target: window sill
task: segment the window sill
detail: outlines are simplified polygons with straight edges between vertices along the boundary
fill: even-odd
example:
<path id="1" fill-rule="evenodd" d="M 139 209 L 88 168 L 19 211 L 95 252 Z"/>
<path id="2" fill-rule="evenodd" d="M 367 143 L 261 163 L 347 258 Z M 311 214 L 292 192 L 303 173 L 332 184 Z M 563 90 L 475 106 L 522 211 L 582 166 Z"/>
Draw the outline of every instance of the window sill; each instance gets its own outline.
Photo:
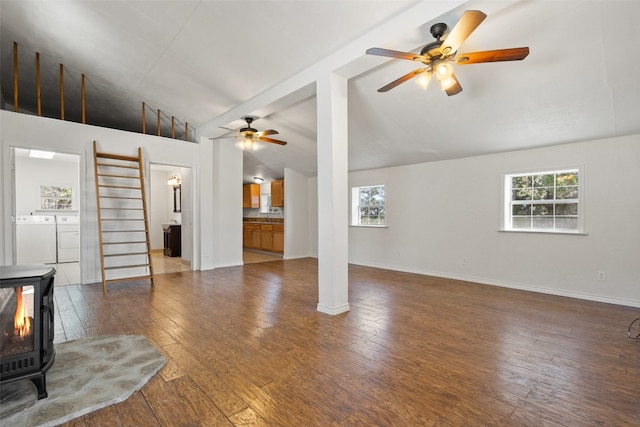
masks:
<path id="1" fill-rule="evenodd" d="M 585 236 L 589 233 L 579 231 L 575 232 L 571 231 L 566 231 L 544 230 L 539 230 L 517 229 L 499 229 L 498 232 L 515 233 L 519 233 L 542 234 L 546 234 L 569 235 L 574 235 Z"/>
<path id="2" fill-rule="evenodd" d="M 386 225 L 376 225 L 358 224 L 350 224 L 349 227 L 364 228 L 390 228 Z"/>

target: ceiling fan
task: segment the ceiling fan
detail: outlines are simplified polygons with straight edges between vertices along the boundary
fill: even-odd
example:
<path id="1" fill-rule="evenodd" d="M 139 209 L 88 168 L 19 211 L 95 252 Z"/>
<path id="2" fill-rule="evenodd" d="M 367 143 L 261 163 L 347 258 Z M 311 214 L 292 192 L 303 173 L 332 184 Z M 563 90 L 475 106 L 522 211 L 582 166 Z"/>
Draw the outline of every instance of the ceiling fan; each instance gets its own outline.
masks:
<path id="1" fill-rule="evenodd" d="M 279 133 L 274 130 L 269 130 L 259 131 L 251 126 L 251 125 L 255 118 L 248 116 L 243 118 L 246 122 L 246 126 L 237 131 L 238 135 L 232 136 L 223 136 L 211 139 L 233 138 L 237 138 L 241 139 L 240 145 L 243 150 L 255 149 L 257 141 L 261 141 L 281 145 L 286 145 L 288 142 L 266 137 L 266 135 L 274 135 Z"/>
<path id="2" fill-rule="evenodd" d="M 446 38 L 445 40 L 440 40 L 448 28 L 445 23 L 436 23 L 430 28 L 431 33 L 436 40 L 423 47 L 419 54 L 398 51 L 380 48 L 370 48 L 365 52 L 368 54 L 421 62 L 425 67 L 414 70 L 380 88 L 377 92 L 386 92 L 407 81 L 417 76 L 416 83 L 425 91 L 434 73 L 443 89 L 449 97 L 463 91 L 450 63 L 462 65 L 487 62 L 523 60 L 529 53 L 529 47 L 524 47 L 465 53 L 457 54 L 459 47 L 480 24 L 488 16 L 479 10 L 466 10 Z"/>

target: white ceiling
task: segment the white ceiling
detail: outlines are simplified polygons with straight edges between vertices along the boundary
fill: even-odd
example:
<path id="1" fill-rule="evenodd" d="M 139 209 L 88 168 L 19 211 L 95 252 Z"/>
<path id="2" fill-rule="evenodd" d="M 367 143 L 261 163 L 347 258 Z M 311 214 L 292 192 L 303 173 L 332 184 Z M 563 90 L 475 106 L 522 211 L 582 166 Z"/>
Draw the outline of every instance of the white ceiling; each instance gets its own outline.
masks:
<path id="1" fill-rule="evenodd" d="M 87 122 L 136 132 L 141 130 L 141 102 L 148 103 L 147 133 L 156 133 L 156 110 L 161 109 L 163 135 L 170 135 L 170 116 L 176 116 L 176 137 L 183 137 L 184 122 L 204 136 L 218 136 L 225 131 L 218 126 L 238 128 L 244 115 L 258 115 L 254 128 L 279 130 L 277 138 L 290 142 L 284 147 L 264 143 L 255 151 L 245 153 L 245 180 L 260 175 L 270 178 L 282 177 L 285 166 L 312 177 L 316 172 L 316 107 L 313 88 L 297 82 L 332 68 L 349 77 L 349 169 L 358 170 L 439 160 L 640 133 L 640 30 L 636 20 L 640 13 L 639 1 L 550 1 L 546 0 L 474 1 L 261 1 L 99 1 L 1 0 L 2 83 L 3 107 L 13 109 L 13 40 L 19 45 L 20 107 L 23 112 L 35 112 L 35 51 L 40 52 L 44 115 L 59 116 L 58 63 L 65 64 L 65 119 L 79 121 L 80 74 L 87 75 Z M 375 90 L 421 64 L 365 55 L 365 49 L 372 46 L 415 52 L 431 40 L 429 26 L 441 21 L 452 27 L 465 9 L 480 9 L 489 16 L 461 47 L 460 52 L 530 46 L 531 54 L 523 61 L 457 66 L 455 71 L 464 91 L 449 98 L 433 84 L 425 93 L 410 81 L 384 94 Z"/>

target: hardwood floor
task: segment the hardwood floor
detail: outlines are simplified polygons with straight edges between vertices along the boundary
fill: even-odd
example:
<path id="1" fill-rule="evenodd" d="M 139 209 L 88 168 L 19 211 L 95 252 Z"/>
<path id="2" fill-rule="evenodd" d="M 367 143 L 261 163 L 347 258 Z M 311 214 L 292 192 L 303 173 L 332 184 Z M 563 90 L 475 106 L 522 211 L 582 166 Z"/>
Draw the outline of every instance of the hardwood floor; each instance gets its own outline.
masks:
<path id="1" fill-rule="evenodd" d="M 217 426 L 449 426 L 640 425 L 640 342 L 627 338 L 627 325 L 640 314 L 638 309 L 350 265 L 350 312 L 334 317 L 317 312 L 317 262 L 314 258 L 252 264 L 201 272 L 189 271 L 157 275 L 153 290 L 146 282 L 113 284 L 105 296 L 99 284 L 65 286 L 56 290 L 56 342 L 103 334 L 144 334 L 166 357 L 169 363 L 150 382 L 126 401 L 69 422 L 67 426 Z"/>

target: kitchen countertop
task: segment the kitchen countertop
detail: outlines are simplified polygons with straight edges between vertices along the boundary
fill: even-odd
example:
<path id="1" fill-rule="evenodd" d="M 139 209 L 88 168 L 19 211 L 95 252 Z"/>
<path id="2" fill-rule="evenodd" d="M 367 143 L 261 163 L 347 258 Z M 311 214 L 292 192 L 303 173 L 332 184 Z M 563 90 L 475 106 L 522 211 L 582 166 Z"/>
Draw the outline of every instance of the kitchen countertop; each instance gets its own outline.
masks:
<path id="1" fill-rule="evenodd" d="M 283 224 L 285 219 L 281 218 L 276 218 L 254 217 L 255 218 L 248 217 L 244 217 L 243 219 L 243 223 L 249 223 L 270 224 Z"/>

